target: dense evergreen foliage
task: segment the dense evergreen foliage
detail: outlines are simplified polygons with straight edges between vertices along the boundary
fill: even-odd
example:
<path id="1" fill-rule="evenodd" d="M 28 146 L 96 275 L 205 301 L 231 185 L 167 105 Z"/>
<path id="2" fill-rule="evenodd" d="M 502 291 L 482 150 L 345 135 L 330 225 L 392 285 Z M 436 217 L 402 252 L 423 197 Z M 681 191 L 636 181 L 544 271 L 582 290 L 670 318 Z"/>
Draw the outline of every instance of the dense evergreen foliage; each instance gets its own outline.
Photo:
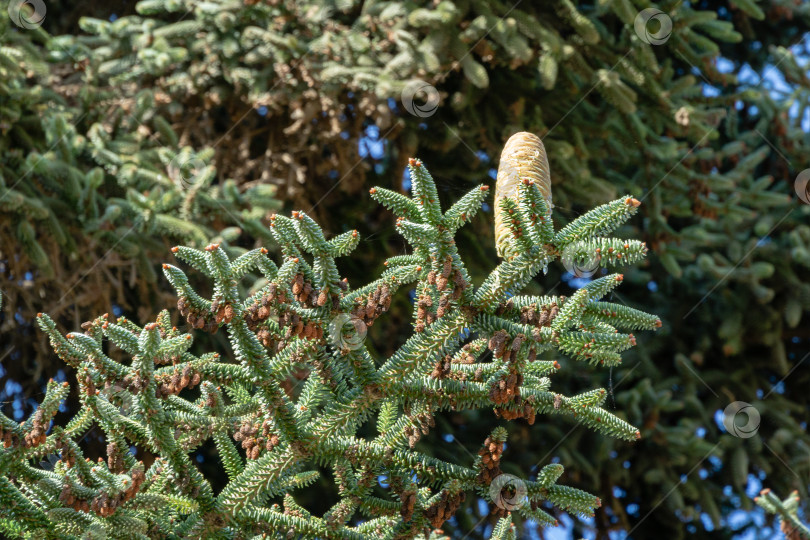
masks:
<path id="1" fill-rule="evenodd" d="M 557 483 L 564 467 L 546 462 L 532 481 L 504 474 L 500 465 L 508 432 L 501 426 L 491 432 L 472 467 L 434 458 L 416 445 L 435 423 L 435 413 L 494 407 L 496 416 L 535 423 L 537 414 L 564 414 L 605 435 L 633 442 L 641 436 L 637 429 L 603 408 L 607 390 L 594 389 L 569 397 L 551 390 L 551 376 L 563 367 L 557 360 L 540 360 L 549 351 L 560 351 L 574 359 L 610 366 L 621 363 L 620 353 L 637 343 L 631 331 L 661 327 L 658 317 L 601 300 L 623 281 L 620 273 L 595 279 L 569 297 L 519 295 L 528 283 L 573 244 L 600 253 L 600 267 L 636 262 L 647 252 L 643 243 L 605 237 L 635 213 L 640 203 L 629 195 L 591 211 L 556 233 L 553 228 L 547 166 L 541 141 L 533 135 L 519 134 L 503 153 L 522 178 L 515 187 L 505 171 L 495 193 L 509 233 L 498 237 L 504 259 L 478 287 L 473 284 L 454 240 L 455 232 L 478 212 L 490 191 L 481 184 L 443 213 L 434 182 L 420 160 L 410 161 L 413 198 L 377 187 L 371 193 L 397 214 L 397 228 L 412 247 L 412 254 L 387 259 L 382 277 L 355 289 L 339 275 L 335 258 L 349 256 L 360 243 L 357 230 L 327 240 L 319 226 L 303 212 L 273 217 L 269 230 L 282 250 L 282 265 L 276 266 L 261 247 L 232 260 L 217 243 L 204 248 L 174 247 L 172 253 L 214 282 L 211 298 L 200 296 L 181 269 L 164 263 L 163 270 L 179 296 L 178 307 L 191 332 L 179 331 L 166 310 L 145 326 L 105 315 L 83 324 L 84 331 L 62 335 L 48 315 L 37 315 L 58 356 L 76 370 L 82 406 L 70 422 L 46 431 L 69 385 L 51 381 L 38 411 L 22 424 L 0 415 L 4 449 L 0 455 L 0 527 L 8 533 L 32 538 L 85 537 L 89 530 L 116 538 L 247 538 L 259 535 L 330 538 L 439 538 L 443 523 L 454 515 L 469 490 L 492 503 L 493 538 L 516 538 L 513 513 L 545 526 L 557 521 L 542 508 L 558 507 L 578 515 L 591 515 L 601 504 L 599 497 Z M 383 359 L 364 343 L 365 329 L 390 308 L 393 296 L 414 286 L 417 296 L 411 322 L 413 334 L 392 356 Z M 296 491 L 320 479 L 319 466 L 330 470 L 341 497 L 322 517 L 313 515 L 295 500 Z M 188 456 L 211 439 L 229 479 L 217 494 Z M 107 460 L 93 465 L 77 443 L 94 423 L 103 430 L 107 443 Z M 189 351 L 197 331 L 214 333 L 225 328 L 230 350 L 196 355 Z M 263 280 L 247 293 L 239 282 L 254 269 L 260 270 Z M 51 471 L 29 465 L 53 453 L 60 455 Z M 128 360 L 117 361 L 103 352 L 109 342 Z M 266 505 L 269 498 L 283 495 L 283 508 Z M 146 450 L 152 458 L 148 465 L 134 456 Z M 356 513 L 370 518 L 356 525 Z M 376 486 L 382 474 L 386 490 Z"/>

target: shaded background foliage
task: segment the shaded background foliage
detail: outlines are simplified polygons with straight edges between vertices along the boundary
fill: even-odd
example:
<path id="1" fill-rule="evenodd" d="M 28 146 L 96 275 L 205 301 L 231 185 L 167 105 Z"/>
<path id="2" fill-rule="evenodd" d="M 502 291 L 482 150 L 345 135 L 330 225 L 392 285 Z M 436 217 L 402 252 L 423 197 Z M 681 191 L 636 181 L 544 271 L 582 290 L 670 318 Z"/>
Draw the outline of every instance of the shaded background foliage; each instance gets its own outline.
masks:
<path id="1" fill-rule="evenodd" d="M 642 439 L 634 445 L 613 442 L 559 421 L 516 428 L 507 454 L 525 477 L 553 457 L 566 465 L 566 482 L 602 496 L 605 504 L 592 522 L 575 525 L 603 537 L 611 530 L 632 530 L 631 536 L 728 538 L 761 526 L 761 515 L 745 514 L 759 485 L 808 495 L 807 363 L 810 247 L 809 209 L 793 193 L 796 175 L 808 166 L 807 4 L 778 1 L 662 2 L 656 5 L 673 21 L 672 33 L 662 45 L 646 44 L 633 29 L 634 17 L 649 3 L 625 1 L 531 3 L 487 2 L 203 2 L 148 0 L 97 5 L 49 3 L 43 30 L 21 30 L 2 19 L 2 43 L 22 54 L 0 49 L 3 163 L 0 191 L 4 308 L 2 328 L 6 409 L 27 417 L 48 376 L 61 369 L 30 324 L 36 311 L 49 311 L 68 330 L 102 312 L 118 310 L 140 321 L 169 304 L 168 287 L 154 271 L 175 242 L 201 243 L 217 235 L 235 252 L 268 241 L 260 223 L 277 207 L 306 210 L 335 235 L 361 220 L 362 254 L 341 270 L 360 280 L 386 256 L 403 252 L 389 216 L 368 199 L 367 187 L 377 184 L 407 191 L 401 176 L 407 157 L 418 156 L 429 166 L 447 202 L 493 173 L 503 141 L 516 130 L 532 131 L 543 137 L 550 157 L 556 209 L 569 218 L 627 191 L 644 202 L 640 214 L 622 234 L 645 239 L 652 250 L 649 264 L 625 276 L 637 284 L 617 299 L 659 313 L 665 325 L 654 337 L 640 336 L 638 349 L 608 375 L 579 366 L 556 379 L 574 393 L 604 376 L 617 412 L 642 429 Z M 475 449 L 496 423 L 493 415 L 450 415 L 420 444 L 440 455 Z M 726 435 L 717 414 L 736 400 L 752 403 L 763 415 L 759 434 L 749 440 Z M 410 116 L 401 100 L 403 88 L 415 78 L 436 87 L 442 101 L 429 117 Z M 489 265 L 495 258 L 489 210 L 467 230 L 459 249 Z M 394 310 L 371 329 L 368 338 L 382 352 L 390 352 L 406 336 Z M 535 291 L 566 294 L 582 283 L 554 267 Z M 487 536 L 475 501 L 457 516 L 458 535 Z M 189 178 L 170 166 L 198 160 L 211 168 Z M 314 512 L 329 506 L 327 500 L 307 502 Z M 404 311 L 410 299 L 394 299 Z"/>

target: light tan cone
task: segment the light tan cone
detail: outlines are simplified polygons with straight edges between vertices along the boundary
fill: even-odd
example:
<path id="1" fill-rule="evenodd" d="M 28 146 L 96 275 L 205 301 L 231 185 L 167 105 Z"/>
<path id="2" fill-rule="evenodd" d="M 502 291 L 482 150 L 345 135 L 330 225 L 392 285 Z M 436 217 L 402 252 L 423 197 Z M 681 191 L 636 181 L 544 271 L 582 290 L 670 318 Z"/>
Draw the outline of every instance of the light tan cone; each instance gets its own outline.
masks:
<path id="1" fill-rule="evenodd" d="M 507 197 L 517 201 L 518 183 L 524 179 L 530 179 L 536 184 L 547 201 L 549 209 L 553 208 L 551 190 L 550 170 L 546 153 L 544 146 L 540 138 L 530 132 L 520 132 L 511 136 L 504 147 L 500 159 L 496 184 L 494 205 L 495 215 L 495 227 L 494 231 L 497 252 L 499 256 L 503 257 L 506 251 L 507 242 L 511 240 L 512 234 L 508 224 L 503 221 L 500 210 L 500 200 Z"/>

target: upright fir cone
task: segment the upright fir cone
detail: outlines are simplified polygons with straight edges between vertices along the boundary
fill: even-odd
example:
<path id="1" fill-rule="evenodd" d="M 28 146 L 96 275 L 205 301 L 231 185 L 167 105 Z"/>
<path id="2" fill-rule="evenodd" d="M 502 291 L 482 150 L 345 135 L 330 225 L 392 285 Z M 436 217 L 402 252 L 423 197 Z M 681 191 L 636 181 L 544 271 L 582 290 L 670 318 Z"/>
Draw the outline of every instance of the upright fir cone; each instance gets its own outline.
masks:
<path id="1" fill-rule="evenodd" d="M 553 207 L 552 201 L 550 171 L 546 152 L 541 139 L 532 133 L 520 132 L 511 136 L 504 147 L 500 159 L 495 192 L 495 227 L 494 231 L 497 252 L 502 258 L 506 252 L 506 246 L 512 234 L 507 222 L 503 221 L 500 210 L 500 201 L 505 198 L 517 199 L 519 181 L 527 179 L 536 184 L 547 201 L 549 210 Z"/>

